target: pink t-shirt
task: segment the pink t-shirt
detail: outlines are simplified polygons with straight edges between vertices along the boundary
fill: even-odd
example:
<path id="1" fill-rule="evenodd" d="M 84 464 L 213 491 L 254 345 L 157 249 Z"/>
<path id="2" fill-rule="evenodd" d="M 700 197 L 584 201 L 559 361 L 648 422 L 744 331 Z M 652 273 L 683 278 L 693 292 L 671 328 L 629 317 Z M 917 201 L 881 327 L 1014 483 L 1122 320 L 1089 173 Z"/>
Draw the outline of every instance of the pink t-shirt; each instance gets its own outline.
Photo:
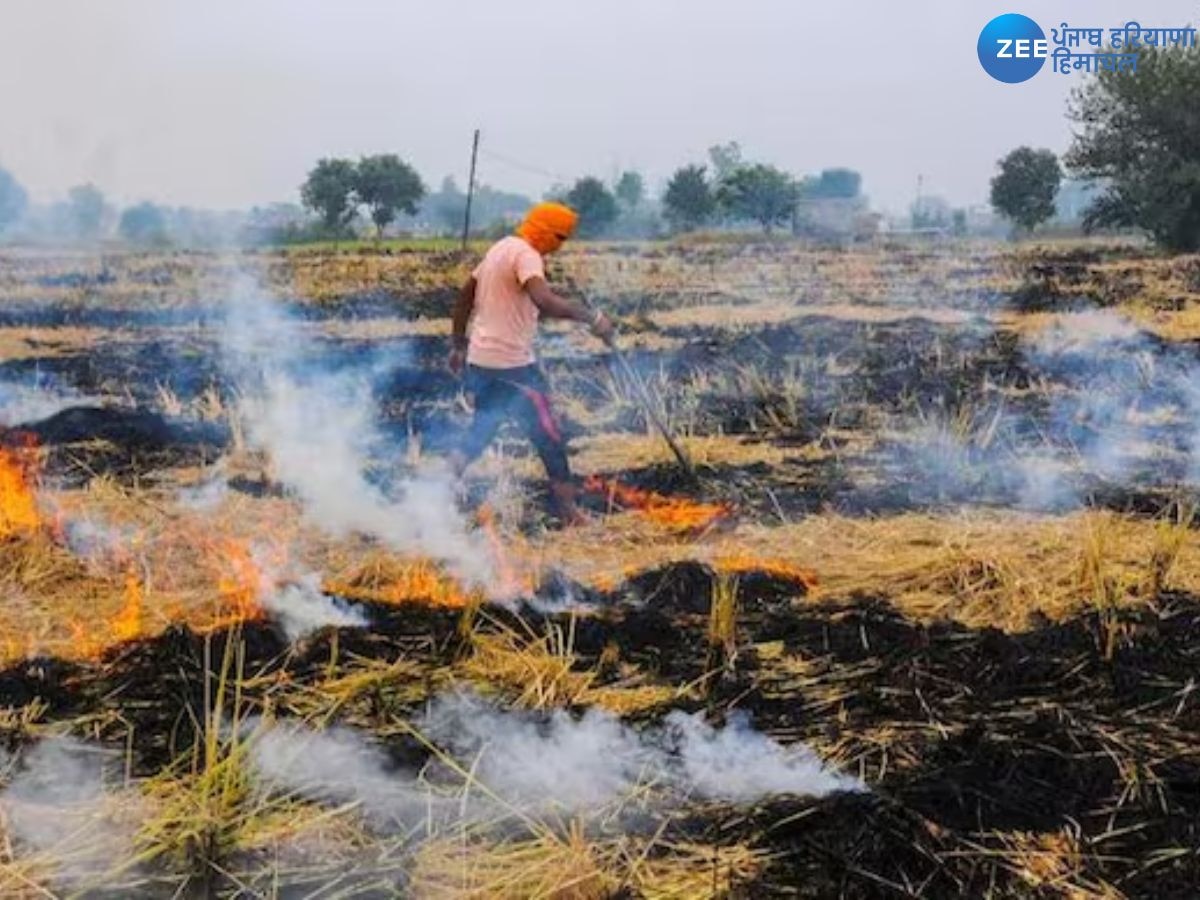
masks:
<path id="1" fill-rule="evenodd" d="M 536 334 L 539 312 L 524 286 L 534 276 L 545 277 L 543 257 L 521 237 L 508 236 L 495 243 L 472 273 L 477 282 L 467 358 L 470 364 L 491 368 L 512 368 L 528 365 L 535 361 L 533 345 Z"/>

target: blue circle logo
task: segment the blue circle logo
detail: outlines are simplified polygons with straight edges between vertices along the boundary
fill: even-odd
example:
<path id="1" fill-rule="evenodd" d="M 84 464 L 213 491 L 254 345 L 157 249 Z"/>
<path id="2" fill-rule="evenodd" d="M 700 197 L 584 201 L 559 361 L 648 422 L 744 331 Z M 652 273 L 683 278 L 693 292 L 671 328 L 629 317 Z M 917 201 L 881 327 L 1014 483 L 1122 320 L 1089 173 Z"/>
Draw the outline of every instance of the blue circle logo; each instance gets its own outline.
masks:
<path id="1" fill-rule="evenodd" d="M 1024 15 L 1010 13 L 998 16 L 987 23 L 979 36 L 977 50 L 980 62 L 986 72 L 994 78 L 1004 83 L 1018 83 L 1026 81 L 1038 73 L 1044 64 L 1048 50 L 1044 32 L 1035 21 Z"/>

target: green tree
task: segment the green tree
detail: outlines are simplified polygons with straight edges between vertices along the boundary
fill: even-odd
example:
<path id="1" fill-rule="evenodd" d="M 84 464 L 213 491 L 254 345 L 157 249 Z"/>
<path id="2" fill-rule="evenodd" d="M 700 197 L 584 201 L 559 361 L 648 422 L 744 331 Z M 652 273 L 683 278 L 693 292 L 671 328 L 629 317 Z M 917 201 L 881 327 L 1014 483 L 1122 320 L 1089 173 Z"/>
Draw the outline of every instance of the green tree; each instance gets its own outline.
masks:
<path id="1" fill-rule="evenodd" d="M 743 166 L 743 159 L 740 144 L 736 141 L 730 141 L 724 144 L 714 145 L 708 149 L 708 154 L 713 170 L 715 179 L 719 184 Z"/>
<path id="2" fill-rule="evenodd" d="M 999 172 L 991 181 L 991 205 L 1020 228 L 1030 232 L 1053 215 L 1055 210 L 1055 198 L 1062 180 L 1062 172 L 1057 158 L 1052 151 L 1044 149 L 1037 150 L 1024 146 L 1012 151 L 998 162 Z"/>
<path id="3" fill-rule="evenodd" d="M 790 220 L 795 210 L 800 190 L 795 180 L 786 172 L 765 164 L 754 164 L 739 168 L 723 179 L 717 189 L 718 205 L 732 218 L 758 222 L 768 235 L 774 227 Z"/>
<path id="4" fill-rule="evenodd" d="M 27 193 L 8 171 L 0 168 L 0 233 L 19 220 L 25 212 L 28 202 Z"/>
<path id="5" fill-rule="evenodd" d="M 688 165 L 676 170 L 669 180 L 662 199 L 665 217 L 675 231 L 693 230 L 702 226 L 711 219 L 716 207 L 714 194 L 706 176 L 706 167 L 701 165 Z"/>
<path id="6" fill-rule="evenodd" d="M 367 206 L 371 220 L 376 225 L 376 238 L 381 237 L 384 229 L 401 212 L 413 215 L 417 212 L 418 204 L 425 194 L 425 187 L 418 173 L 395 154 L 384 154 L 361 158 L 356 170 L 353 185 L 358 200 Z"/>
<path id="7" fill-rule="evenodd" d="M 144 202 L 133 207 L 127 208 L 121 215 L 118 226 L 119 233 L 124 239 L 133 243 L 152 245 L 159 245 L 167 242 L 167 221 L 165 212 L 153 203 Z"/>
<path id="8" fill-rule="evenodd" d="M 594 237 L 604 232 L 617 218 L 619 211 L 616 199 L 600 179 L 590 176 L 578 179 L 566 194 L 563 200 L 579 214 L 578 234 L 582 237 Z"/>
<path id="9" fill-rule="evenodd" d="M 87 184 L 71 188 L 68 194 L 67 211 L 71 230 L 78 237 L 87 239 L 96 237 L 100 233 L 106 210 L 105 198 L 102 192 L 93 185 Z"/>
<path id="10" fill-rule="evenodd" d="M 426 197 L 424 205 L 429 216 L 442 232 L 453 234 L 461 230 L 464 219 L 466 196 L 458 187 L 452 176 L 445 176 L 438 191 L 431 193 Z"/>
<path id="11" fill-rule="evenodd" d="M 1184 252 L 1200 250 L 1200 123 L 1196 99 L 1200 94 L 1200 53 L 1181 47 L 1163 48 L 1139 47 L 1137 75 L 1099 70 L 1073 92 L 1067 115 L 1079 126 L 1065 161 L 1073 175 L 1102 183 L 1105 189 L 1085 213 L 1084 227 L 1133 226 L 1148 232 L 1163 248 Z"/>
<path id="12" fill-rule="evenodd" d="M 628 210 L 632 211 L 637 209 L 644 197 L 644 180 L 640 173 L 630 170 L 622 173 L 615 184 L 614 191 L 617 200 Z"/>
<path id="13" fill-rule="evenodd" d="M 303 205 L 318 215 L 326 232 L 332 235 L 343 234 L 356 212 L 355 191 L 357 174 L 355 165 L 348 160 L 327 158 L 319 160 L 300 189 Z"/>

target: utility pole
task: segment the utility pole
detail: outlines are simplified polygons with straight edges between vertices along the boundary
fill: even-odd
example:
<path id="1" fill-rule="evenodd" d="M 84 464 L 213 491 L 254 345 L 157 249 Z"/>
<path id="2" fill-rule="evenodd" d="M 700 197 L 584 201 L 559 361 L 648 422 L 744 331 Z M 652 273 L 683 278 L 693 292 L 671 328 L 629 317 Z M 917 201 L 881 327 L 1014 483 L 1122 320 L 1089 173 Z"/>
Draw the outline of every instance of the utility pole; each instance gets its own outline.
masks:
<path id="1" fill-rule="evenodd" d="M 473 140 L 468 187 L 462 236 L 462 251 L 465 255 L 467 250 L 469 237 L 472 202 L 475 183 L 476 164 L 480 135 L 479 129 L 475 129 Z"/>

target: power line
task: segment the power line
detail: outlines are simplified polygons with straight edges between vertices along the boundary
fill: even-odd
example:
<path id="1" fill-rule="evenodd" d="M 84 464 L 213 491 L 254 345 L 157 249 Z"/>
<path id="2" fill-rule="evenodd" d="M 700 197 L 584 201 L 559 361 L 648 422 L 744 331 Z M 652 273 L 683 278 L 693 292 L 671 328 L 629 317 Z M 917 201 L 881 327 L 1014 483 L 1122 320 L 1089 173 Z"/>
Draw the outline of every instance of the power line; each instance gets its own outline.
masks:
<path id="1" fill-rule="evenodd" d="M 480 156 L 532 174 L 536 174 L 561 182 L 571 182 L 571 177 L 545 169 L 539 166 L 521 161 L 505 154 L 498 153 L 481 145 L 479 152 Z"/>

